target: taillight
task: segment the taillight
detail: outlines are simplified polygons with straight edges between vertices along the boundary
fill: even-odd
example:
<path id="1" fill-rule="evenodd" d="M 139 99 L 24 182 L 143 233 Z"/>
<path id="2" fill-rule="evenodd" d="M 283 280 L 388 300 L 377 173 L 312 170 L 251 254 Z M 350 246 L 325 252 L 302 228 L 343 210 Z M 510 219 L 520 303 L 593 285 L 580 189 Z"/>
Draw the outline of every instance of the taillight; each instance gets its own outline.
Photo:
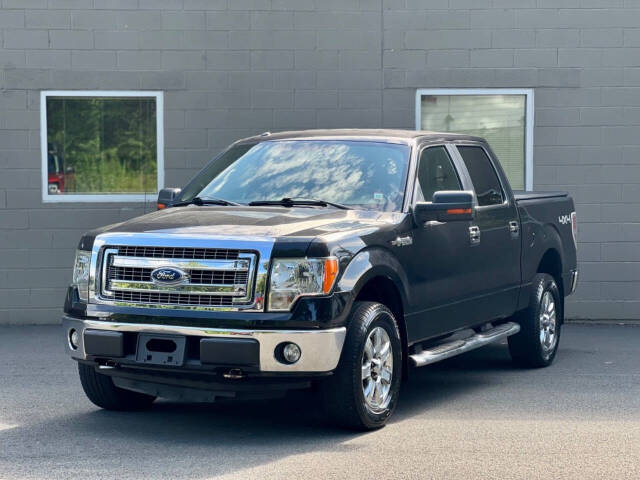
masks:
<path id="1" fill-rule="evenodd" d="M 576 212 L 575 211 L 571 213 L 571 220 L 572 232 L 574 243 L 577 249 L 577 237 L 578 233 L 577 218 Z"/>

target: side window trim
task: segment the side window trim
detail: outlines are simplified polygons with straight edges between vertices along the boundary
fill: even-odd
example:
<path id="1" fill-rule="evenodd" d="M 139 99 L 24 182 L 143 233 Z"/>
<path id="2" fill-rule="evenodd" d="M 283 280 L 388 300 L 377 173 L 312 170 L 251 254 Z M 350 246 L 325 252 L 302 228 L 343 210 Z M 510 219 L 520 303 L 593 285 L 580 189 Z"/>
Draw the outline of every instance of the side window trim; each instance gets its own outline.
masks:
<path id="1" fill-rule="evenodd" d="M 456 154 L 459 159 L 471 186 L 473 191 L 476 205 L 475 208 L 481 210 L 485 210 L 497 208 L 504 208 L 510 206 L 510 198 L 505 187 L 503 179 L 495 165 L 496 160 L 490 152 L 485 148 L 483 144 L 469 141 L 459 141 L 452 144 L 452 148 L 455 149 Z M 502 192 L 503 202 L 499 204 L 479 206 L 478 203 L 476 191 L 458 147 L 460 146 L 476 147 L 482 149 L 489 160 L 489 162 L 496 175 Z"/>
<path id="2" fill-rule="evenodd" d="M 455 153 L 453 152 L 454 146 L 450 143 L 435 143 L 431 144 L 425 144 L 420 146 L 417 151 L 417 155 L 415 167 L 415 172 L 413 180 L 413 186 L 411 192 L 412 196 L 411 205 L 415 206 L 418 197 L 417 193 L 419 185 L 418 175 L 418 171 L 420 167 L 420 161 L 423 154 L 428 148 L 434 148 L 443 147 L 448 156 L 461 188 L 463 190 L 467 188 L 467 183 L 466 178 L 462 176 L 460 168 L 460 163 L 454 155 L 459 155 L 457 148 Z M 431 203 L 431 200 L 427 201 L 425 198 L 424 202 Z"/>

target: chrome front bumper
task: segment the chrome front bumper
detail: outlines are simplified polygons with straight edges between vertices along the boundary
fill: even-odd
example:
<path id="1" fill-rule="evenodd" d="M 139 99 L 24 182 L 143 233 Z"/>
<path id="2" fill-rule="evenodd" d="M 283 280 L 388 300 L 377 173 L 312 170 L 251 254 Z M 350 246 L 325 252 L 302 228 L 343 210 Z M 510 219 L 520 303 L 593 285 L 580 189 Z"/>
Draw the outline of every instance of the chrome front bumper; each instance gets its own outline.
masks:
<path id="1" fill-rule="evenodd" d="M 109 322 L 92 320 L 80 320 L 64 316 L 63 323 L 66 350 L 71 357 L 78 360 L 87 360 L 84 345 L 84 330 L 89 329 L 119 332 L 152 333 L 184 336 L 247 339 L 253 339 L 259 342 L 259 371 L 264 372 L 299 372 L 318 373 L 331 371 L 337 368 L 346 334 L 346 327 L 322 330 L 251 330 L 206 328 Z M 294 342 L 301 348 L 302 356 L 295 364 L 283 364 L 276 359 L 274 352 L 277 346 L 284 342 Z M 76 350 L 69 343 L 69 333 L 73 328 L 80 333 L 80 344 Z"/>

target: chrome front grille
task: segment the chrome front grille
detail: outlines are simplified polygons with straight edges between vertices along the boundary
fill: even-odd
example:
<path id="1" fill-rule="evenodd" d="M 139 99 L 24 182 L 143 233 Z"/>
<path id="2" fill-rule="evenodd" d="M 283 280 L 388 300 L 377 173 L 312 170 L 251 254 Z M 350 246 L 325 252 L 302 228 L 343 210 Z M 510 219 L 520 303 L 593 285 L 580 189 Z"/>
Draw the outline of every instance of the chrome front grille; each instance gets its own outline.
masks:
<path id="1" fill-rule="evenodd" d="M 102 249 L 102 268 L 100 296 L 103 301 L 118 303 L 143 304 L 153 306 L 198 306 L 217 307 L 249 305 L 253 302 L 253 281 L 257 257 L 256 253 L 230 249 L 209 248 L 128 246 L 108 245 Z M 159 271 L 169 269 L 181 273 L 177 281 L 160 281 L 154 271 Z"/>
<path id="2" fill-rule="evenodd" d="M 128 246 L 120 246 L 118 249 L 118 255 L 122 256 L 152 258 L 168 258 L 191 259 L 203 259 L 201 260 L 212 259 L 229 260 L 239 258 L 240 251 L 235 249 L 205 248 L 175 247 Z"/>
<path id="3" fill-rule="evenodd" d="M 114 300 L 131 303 L 153 304 L 164 305 L 206 306 L 232 306 L 233 302 L 231 297 L 215 295 L 172 294 L 158 293 L 150 293 L 130 291 L 118 291 L 114 293 Z"/>

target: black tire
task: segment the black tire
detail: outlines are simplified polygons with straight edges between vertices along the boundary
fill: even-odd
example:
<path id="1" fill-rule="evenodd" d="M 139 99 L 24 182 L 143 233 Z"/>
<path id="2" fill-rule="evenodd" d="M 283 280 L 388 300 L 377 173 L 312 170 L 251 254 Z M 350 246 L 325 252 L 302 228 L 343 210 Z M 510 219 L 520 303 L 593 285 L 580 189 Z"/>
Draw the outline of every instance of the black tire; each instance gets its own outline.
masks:
<path id="1" fill-rule="evenodd" d="M 321 388 L 324 408 L 329 420 L 342 427 L 359 430 L 371 430 L 383 427 L 395 409 L 399 395 L 402 373 L 402 345 L 397 323 L 391 311 L 383 305 L 375 302 L 356 302 L 351 312 L 347 333 L 339 365 L 335 372 L 321 384 Z M 364 351 L 369 334 L 379 326 L 386 332 L 392 349 L 391 356 L 393 360 L 391 381 L 384 384 L 389 386 L 388 401 L 378 410 L 373 410 L 366 401 L 363 389 L 363 362 L 366 358 Z M 380 331 L 375 331 L 383 335 Z"/>
<path id="2" fill-rule="evenodd" d="M 535 274 L 531 286 L 531 294 L 528 308 L 517 315 L 515 319 L 520 325 L 521 329 L 519 333 L 508 338 L 509 351 L 514 362 L 521 366 L 529 368 L 539 368 L 549 366 L 554 360 L 558 348 L 563 320 L 564 307 L 563 300 L 558 287 L 553 277 L 547 274 Z M 544 298 L 548 294 L 554 303 L 555 317 L 554 342 L 543 343 L 542 338 L 549 339 L 541 331 L 543 322 L 542 315 Z"/>
<path id="3" fill-rule="evenodd" d="M 96 371 L 94 366 L 79 363 L 78 368 L 81 383 L 84 391 L 89 400 L 97 406 L 109 410 L 140 410 L 150 407 L 156 397 L 116 387 L 109 376 L 101 374 Z"/>

